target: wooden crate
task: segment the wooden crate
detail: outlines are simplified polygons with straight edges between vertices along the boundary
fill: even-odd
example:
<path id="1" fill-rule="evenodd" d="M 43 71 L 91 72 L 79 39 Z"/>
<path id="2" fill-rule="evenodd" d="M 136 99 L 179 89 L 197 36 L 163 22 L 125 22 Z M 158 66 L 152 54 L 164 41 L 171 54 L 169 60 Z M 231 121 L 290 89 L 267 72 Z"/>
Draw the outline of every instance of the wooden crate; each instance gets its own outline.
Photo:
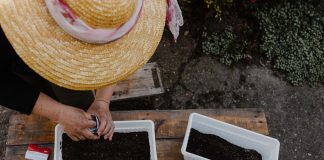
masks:
<path id="1" fill-rule="evenodd" d="M 121 100 L 125 99 L 142 97 L 156 95 L 164 93 L 164 90 L 160 74 L 160 71 L 158 67 L 157 63 L 153 62 L 151 63 L 147 63 L 144 67 L 140 69 L 134 74 L 126 79 L 119 82 L 117 84 L 112 97 L 112 101 L 117 100 Z"/>
<path id="2" fill-rule="evenodd" d="M 183 159 L 180 151 L 188 120 L 190 114 L 194 112 L 198 113 L 223 121 L 263 134 L 268 135 L 268 129 L 265 115 L 263 109 L 249 108 L 244 109 L 209 109 L 187 110 L 159 110 L 137 111 L 115 111 L 111 113 L 114 120 L 153 120 L 155 124 L 155 129 L 157 144 L 158 159 L 163 160 L 178 160 Z M 6 146 L 6 160 L 23 160 L 28 144 L 36 144 L 53 148 L 54 136 L 54 128 L 56 124 L 38 116 L 33 115 L 29 116 L 19 114 L 10 117 L 7 141 Z M 51 158 L 52 160 L 53 154 Z"/>

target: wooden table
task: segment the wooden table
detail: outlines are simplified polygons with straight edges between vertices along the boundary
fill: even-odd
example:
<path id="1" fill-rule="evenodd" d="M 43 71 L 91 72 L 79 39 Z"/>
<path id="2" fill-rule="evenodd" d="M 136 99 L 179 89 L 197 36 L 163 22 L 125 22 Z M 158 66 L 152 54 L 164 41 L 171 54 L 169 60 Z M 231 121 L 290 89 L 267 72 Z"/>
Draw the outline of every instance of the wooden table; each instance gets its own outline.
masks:
<path id="1" fill-rule="evenodd" d="M 248 129 L 266 135 L 268 134 L 268 129 L 265 115 L 263 109 L 249 108 L 244 109 L 210 109 L 188 110 L 167 110 L 131 111 L 114 111 L 112 114 L 114 120 L 147 120 L 145 119 L 153 120 L 155 124 L 155 129 L 157 144 L 158 159 L 163 160 L 178 160 L 183 159 L 180 151 L 188 120 L 190 113 L 195 112 Z M 28 144 L 36 144 L 44 146 L 48 146 L 53 148 L 54 136 L 54 128 L 56 124 L 48 120 L 35 115 L 29 116 L 19 114 L 11 116 L 10 118 L 6 148 L 6 160 L 23 160 Z M 50 159 L 53 159 L 53 153 Z"/>

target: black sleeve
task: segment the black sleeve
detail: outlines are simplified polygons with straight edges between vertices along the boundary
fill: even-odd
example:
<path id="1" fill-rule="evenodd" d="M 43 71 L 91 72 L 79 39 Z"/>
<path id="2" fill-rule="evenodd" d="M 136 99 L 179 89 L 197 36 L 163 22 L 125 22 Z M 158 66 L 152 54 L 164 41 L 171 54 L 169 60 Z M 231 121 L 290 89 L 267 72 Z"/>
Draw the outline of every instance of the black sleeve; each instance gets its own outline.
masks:
<path id="1" fill-rule="evenodd" d="M 26 114 L 30 114 L 31 113 L 39 95 L 39 91 L 38 91 L 29 84 L 12 73 L 3 70 L 1 74 L 4 76 L 0 79 L 0 89 L 1 87 L 0 96 L 0 104 L 6 107 Z"/>
<path id="2" fill-rule="evenodd" d="M 36 102 L 40 92 L 31 85 L 26 82 L 12 72 L 12 66 L 14 59 L 15 61 L 14 55 L 16 55 L 14 50 L 4 34 L 0 26 L 0 105 L 26 114 L 30 114 L 31 113 Z"/>

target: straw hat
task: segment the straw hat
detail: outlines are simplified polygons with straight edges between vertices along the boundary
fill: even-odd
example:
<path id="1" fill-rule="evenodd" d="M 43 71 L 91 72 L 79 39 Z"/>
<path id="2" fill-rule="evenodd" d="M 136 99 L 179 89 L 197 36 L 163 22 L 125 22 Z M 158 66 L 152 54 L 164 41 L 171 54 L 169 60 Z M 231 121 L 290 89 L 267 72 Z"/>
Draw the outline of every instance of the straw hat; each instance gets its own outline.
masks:
<path id="1" fill-rule="evenodd" d="M 143 66 L 150 58 L 155 51 L 161 39 L 164 28 L 166 16 L 166 0 L 68 0 L 2 0 L 0 3 L 0 24 L 6 35 L 17 53 L 27 65 L 40 75 L 51 82 L 63 87 L 75 90 L 89 90 L 98 88 L 115 83 L 127 77 Z M 82 27 L 80 30 L 70 29 L 58 20 L 48 3 L 58 1 L 66 4 L 76 17 L 83 21 L 78 24 L 94 29 L 100 31 L 115 31 L 123 27 L 133 17 L 137 17 L 130 29 L 123 30 L 123 33 L 112 38 L 105 42 L 100 39 L 97 41 L 101 44 L 96 43 L 96 38 L 87 40 L 87 36 L 82 36 L 74 35 L 74 32 L 83 32 Z M 138 9 L 140 2 L 141 1 L 140 13 Z M 97 34 L 99 38 L 101 34 Z"/>

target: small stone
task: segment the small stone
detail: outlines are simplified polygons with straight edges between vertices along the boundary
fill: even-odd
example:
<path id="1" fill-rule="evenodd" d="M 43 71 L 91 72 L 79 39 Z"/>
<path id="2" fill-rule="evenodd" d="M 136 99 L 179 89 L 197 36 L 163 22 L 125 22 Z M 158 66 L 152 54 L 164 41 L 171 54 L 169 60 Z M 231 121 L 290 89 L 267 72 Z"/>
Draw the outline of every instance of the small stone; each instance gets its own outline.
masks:
<path id="1" fill-rule="evenodd" d="M 307 153 L 308 156 L 312 156 L 312 154 L 311 153 Z"/>
<path id="2" fill-rule="evenodd" d="M 266 102 L 265 101 L 261 101 L 261 105 L 266 106 Z"/>
<path id="3" fill-rule="evenodd" d="M 184 32 L 184 36 L 186 36 L 190 33 L 189 32 L 188 30 Z"/>

